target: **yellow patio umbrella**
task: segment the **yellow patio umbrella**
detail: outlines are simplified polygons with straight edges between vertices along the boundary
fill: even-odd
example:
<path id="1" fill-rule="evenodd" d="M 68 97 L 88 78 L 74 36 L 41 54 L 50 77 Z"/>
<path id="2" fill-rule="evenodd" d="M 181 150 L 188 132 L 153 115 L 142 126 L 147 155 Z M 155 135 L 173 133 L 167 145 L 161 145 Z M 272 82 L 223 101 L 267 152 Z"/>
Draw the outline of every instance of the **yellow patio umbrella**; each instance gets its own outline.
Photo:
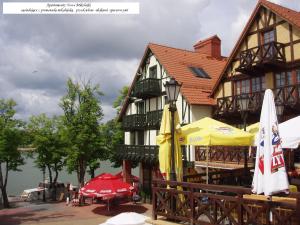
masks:
<path id="1" fill-rule="evenodd" d="M 169 110 L 169 105 L 165 105 L 164 108 L 161 123 L 159 135 L 157 137 L 157 143 L 159 146 L 159 162 L 160 170 L 162 173 L 166 173 L 167 179 L 168 180 L 170 179 L 171 163 L 171 113 Z M 183 171 L 182 166 L 182 154 L 180 145 L 178 140 L 178 133 L 180 125 L 178 112 L 176 111 L 174 116 L 175 122 L 175 132 L 174 136 L 175 146 L 174 152 L 175 164 L 175 169 L 177 180 L 178 181 L 182 181 L 182 175 Z"/>
<path id="2" fill-rule="evenodd" d="M 259 131 L 259 122 L 252 124 L 246 127 L 246 131 L 254 135 Z"/>
<path id="3" fill-rule="evenodd" d="M 207 146 L 206 151 L 206 160 L 207 164 L 206 169 L 206 183 L 208 183 L 208 150 L 209 146 L 251 146 L 253 139 L 253 135 L 234 127 L 211 118 L 206 117 L 190 124 L 186 125 L 181 128 L 180 138 L 180 143 L 183 145 L 194 145 Z"/>
<path id="4" fill-rule="evenodd" d="M 248 146 L 252 144 L 253 139 L 253 135 L 249 133 L 234 127 L 211 118 L 206 117 L 185 126 L 181 127 L 180 142 L 183 145 L 191 145 L 212 146 Z"/>

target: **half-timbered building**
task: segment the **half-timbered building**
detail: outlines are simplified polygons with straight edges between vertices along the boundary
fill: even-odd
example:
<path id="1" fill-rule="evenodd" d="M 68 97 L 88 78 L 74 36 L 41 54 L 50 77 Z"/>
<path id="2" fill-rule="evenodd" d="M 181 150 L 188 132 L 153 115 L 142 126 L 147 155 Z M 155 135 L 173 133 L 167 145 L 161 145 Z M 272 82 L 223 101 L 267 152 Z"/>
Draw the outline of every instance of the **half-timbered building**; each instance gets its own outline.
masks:
<path id="1" fill-rule="evenodd" d="M 164 85 L 167 80 L 173 78 L 178 82 L 182 84 L 181 90 L 176 104 L 181 124 L 187 124 L 207 116 L 211 117 L 215 101 L 209 96 L 226 62 L 226 58 L 221 56 L 221 41 L 216 35 L 205 40 L 200 41 L 194 45 L 194 51 L 191 51 L 153 44 L 148 45 L 135 75 L 119 117 L 125 132 L 125 140 L 124 145 L 120 146 L 118 150 L 118 157 L 123 160 L 123 170 L 126 177 L 130 172 L 132 163 L 139 163 L 139 177 L 144 191 L 150 190 L 152 180 L 158 173 L 158 147 L 156 144 L 156 136 L 159 132 L 162 110 L 167 101 Z M 194 150 L 188 146 L 185 156 L 188 161 L 194 161 L 195 157 Z"/>
<path id="2" fill-rule="evenodd" d="M 300 111 L 300 16 L 300 12 L 263 0 L 258 2 L 248 22 L 238 40 L 212 92 L 212 97 L 216 99 L 217 104 L 214 112 L 213 117 L 241 127 L 259 121 L 259 118 L 265 89 L 273 89 L 279 121 L 284 121 L 299 115 Z M 298 153 L 295 151 L 289 155 L 289 164 L 293 164 L 294 160 L 299 161 Z"/>

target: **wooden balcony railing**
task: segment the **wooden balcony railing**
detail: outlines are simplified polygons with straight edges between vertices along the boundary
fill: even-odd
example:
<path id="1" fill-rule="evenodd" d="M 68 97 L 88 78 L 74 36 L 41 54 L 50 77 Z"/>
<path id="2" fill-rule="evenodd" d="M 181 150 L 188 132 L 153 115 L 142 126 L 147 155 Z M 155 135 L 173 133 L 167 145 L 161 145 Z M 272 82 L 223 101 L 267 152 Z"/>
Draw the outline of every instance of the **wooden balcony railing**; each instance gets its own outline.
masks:
<path id="1" fill-rule="evenodd" d="M 122 125 L 123 129 L 127 131 L 134 130 L 143 130 L 145 128 L 146 124 L 146 114 L 135 114 L 131 115 L 128 115 L 123 117 L 122 121 Z"/>
<path id="2" fill-rule="evenodd" d="M 283 66 L 286 61 L 285 57 L 284 44 L 273 41 L 274 42 L 266 43 L 266 44 L 245 50 L 240 53 L 240 65 L 237 69 L 237 71 L 245 73 L 253 72 L 257 70 L 257 69 L 261 70 L 261 69 L 265 71 L 271 68 L 270 66 Z"/>
<path id="3" fill-rule="evenodd" d="M 158 146 L 154 145 L 119 145 L 117 149 L 116 155 L 119 159 L 123 160 L 123 159 L 137 162 L 141 162 L 142 161 L 148 163 L 154 163 L 154 164 L 158 162 Z"/>
<path id="4" fill-rule="evenodd" d="M 245 161 L 245 157 L 248 156 L 248 147 L 240 147 L 242 146 L 237 147 L 229 146 L 231 147 L 219 146 L 215 146 L 211 147 L 207 150 L 206 147 L 200 146 L 196 146 L 195 149 L 195 161 L 202 162 L 200 161 L 207 162 L 207 153 L 208 151 L 208 162 L 221 163 L 224 165 L 227 164 L 231 164 L 244 165 Z M 249 162 L 249 160 L 246 161 Z M 244 153 L 246 152 L 247 154 Z"/>
<path id="5" fill-rule="evenodd" d="M 291 108 L 295 110 L 300 111 L 300 84 L 293 84 L 295 85 L 290 85 L 274 89 L 273 89 L 275 104 L 282 105 L 286 108 Z M 237 95 L 233 96 L 229 96 L 217 99 L 217 104 L 214 115 L 217 117 L 220 116 L 232 115 L 234 113 L 239 113 L 241 109 L 238 99 L 239 99 L 241 95 Z M 262 105 L 264 95 L 264 91 L 256 92 L 247 94 L 243 94 L 243 98 L 248 97 L 249 99 L 247 108 L 249 112 L 255 113 L 259 113 Z"/>
<path id="6" fill-rule="evenodd" d="M 162 117 L 163 110 L 155 110 L 157 111 L 153 111 L 147 112 L 146 117 L 147 117 L 146 119 L 147 123 L 147 127 L 151 129 L 159 129 Z"/>
<path id="7" fill-rule="evenodd" d="M 173 220 L 187 224 L 195 225 L 197 224 L 214 225 L 221 224 L 248 225 L 252 224 L 261 225 L 300 225 L 300 193 L 292 193 L 286 197 L 293 198 L 283 201 L 270 201 L 249 197 L 252 189 L 233 186 L 212 185 L 181 182 L 159 181 L 152 181 L 153 186 L 152 191 L 152 207 L 153 205 L 152 219 L 156 220 L 158 216 L 164 217 L 168 220 Z M 177 186 L 183 187 L 178 191 Z"/>
<path id="8" fill-rule="evenodd" d="M 136 82 L 132 94 L 133 97 L 142 98 L 142 99 L 152 97 L 159 96 L 161 93 L 160 80 L 155 78 L 147 78 Z"/>

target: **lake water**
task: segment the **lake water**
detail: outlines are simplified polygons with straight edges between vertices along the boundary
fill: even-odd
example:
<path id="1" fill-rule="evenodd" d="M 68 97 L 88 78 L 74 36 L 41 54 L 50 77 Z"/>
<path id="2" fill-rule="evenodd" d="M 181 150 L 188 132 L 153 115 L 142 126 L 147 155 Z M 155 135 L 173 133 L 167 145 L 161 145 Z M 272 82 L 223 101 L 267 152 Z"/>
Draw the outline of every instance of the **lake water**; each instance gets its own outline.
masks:
<path id="1" fill-rule="evenodd" d="M 19 168 L 23 171 L 17 172 L 9 172 L 7 190 L 8 195 L 19 195 L 24 189 L 28 189 L 33 188 L 38 186 L 39 182 L 43 180 L 42 171 L 34 166 L 34 159 L 26 158 L 26 164 L 20 167 Z M 69 174 L 64 170 L 59 173 L 58 180 L 65 183 L 69 182 L 73 184 L 73 185 L 77 185 L 77 176 L 75 173 Z M 114 174 L 121 171 L 121 168 L 115 168 L 111 167 L 110 161 L 103 161 L 100 168 L 96 171 L 95 175 L 105 172 Z M 133 169 L 132 172 L 135 175 L 137 175 L 137 169 Z M 89 181 L 90 176 L 86 174 L 85 179 Z M 48 176 L 48 174 L 46 171 L 46 180 Z"/>

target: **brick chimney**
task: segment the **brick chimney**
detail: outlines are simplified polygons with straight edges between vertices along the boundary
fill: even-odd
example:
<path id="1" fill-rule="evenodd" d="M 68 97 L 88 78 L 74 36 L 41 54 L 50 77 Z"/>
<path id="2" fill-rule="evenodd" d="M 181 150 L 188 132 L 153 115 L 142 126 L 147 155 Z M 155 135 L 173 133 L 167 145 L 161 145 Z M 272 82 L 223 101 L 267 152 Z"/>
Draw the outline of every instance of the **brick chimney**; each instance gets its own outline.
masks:
<path id="1" fill-rule="evenodd" d="M 204 40 L 200 41 L 193 46 L 195 51 L 201 53 L 206 54 L 212 57 L 217 58 L 221 58 L 221 42 L 220 38 L 216 35 L 213 36 Z"/>

